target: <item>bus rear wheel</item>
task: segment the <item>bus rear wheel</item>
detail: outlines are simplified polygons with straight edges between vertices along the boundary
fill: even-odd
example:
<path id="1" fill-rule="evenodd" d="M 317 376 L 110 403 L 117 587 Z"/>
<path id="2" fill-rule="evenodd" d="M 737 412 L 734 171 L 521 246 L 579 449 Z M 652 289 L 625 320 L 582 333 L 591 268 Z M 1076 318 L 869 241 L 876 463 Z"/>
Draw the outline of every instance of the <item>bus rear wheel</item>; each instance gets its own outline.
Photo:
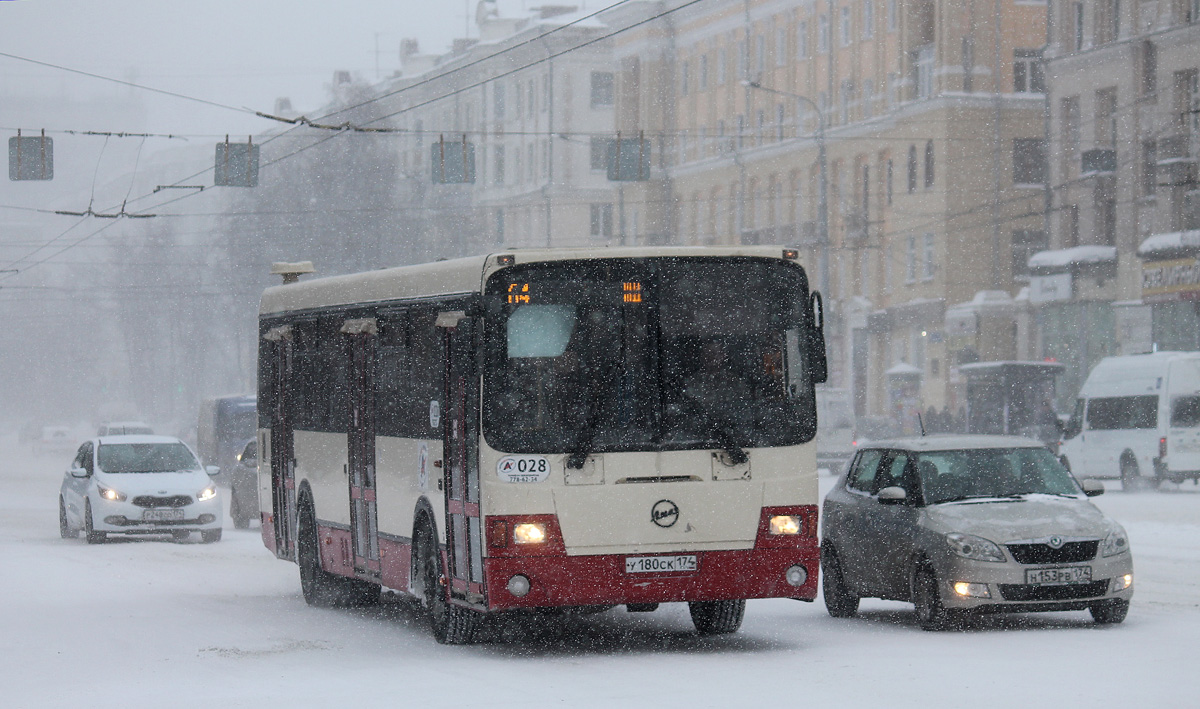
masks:
<path id="1" fill-rule="evenodd" d="M 303 594 L 307 604 L 317 607 L 349 607 L 373 605 L 379 602 L 381 589 L 379 585 L 326 572 L 321 567 L 319 555 L 319 542 L 312 502 L 306 496 L 301 498 L 297 523 L 297 555 Z"/>
<path id="2" fill-rule="evenodd" d="M 469 644 L 473 638 L 478 619 L 478 613 L 450 602 L 447 586 L 447 580 L 435 534 L 426 523 L 421 529 L 416 541 L 421 587 L 422 602 L 429 613 L 433 635 L 439 643 L 451 645 Z"/>
<path id="3" fill-rule="evenodd" d="M 703 636 L 734 633 L 739 629 L 743 621 L 746 604 L 745 599 L 735 600 L 689 602 L 689 611 L 694 625 L 698 633 Z"/>

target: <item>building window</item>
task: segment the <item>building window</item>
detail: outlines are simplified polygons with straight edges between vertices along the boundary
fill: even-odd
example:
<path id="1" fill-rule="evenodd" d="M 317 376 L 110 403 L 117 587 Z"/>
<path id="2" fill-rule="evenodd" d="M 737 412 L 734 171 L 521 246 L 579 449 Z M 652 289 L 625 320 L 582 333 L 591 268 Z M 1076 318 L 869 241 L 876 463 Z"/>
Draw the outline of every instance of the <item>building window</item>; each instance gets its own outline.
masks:
<path id="1" fill-rule="evenodd" d="M 1084 2 L 1072 2 L 1073 34 L 1073 50 L 1078 51 L 1083 48 L 1084 40 Z"/>
<path id="2" fill-rule="evenodd" d="M 612 220 L 613 212 L 613 205 L 609 203 L 590 204 L 590 235 L 593 237 L 611 238 L 613 233 L 613 224 Z"/>
<path id="3" fill-rule="evenodd" d="M 786 64 L 787 50 L 787 35 L 786 28 L 781 26 L 776 31 L 775 65 L 781 67 Z"/>
<path id="4" fill-rule="evenodd" d="M 1095 199 L 1096 221 L 1097 228 L 1103 245 L 1114 246 L 1116 242 L 1116 200 L 1102 195 L 1101 190 L 1097 190 Z"/>
<path id="5" fill-rule="evenodd" d="M 776 109 L 776 140 L 781 142 L 784 138 L 785 110 L 783 104 L 777 104 Z"/>
<path id="6" fill-rule="evenodd" d="M 756 60 L 755 67 L 756 76 L 760 76 L 764 73 L 766 66 L 766 38 L 762 35 L 757 35 L 755 41 Z"/>
<path id="7" fill-rule="evenodd" d="M 897 0 L 887 0 L 886 14 L 887 30 L 889 32 L 895 32 L 898 27 L 898 21 Z"/>
<path id="8" fill-rule="evenodd" d="M 932 280 L 936 271 L 935 256 L 935 241 L 933 233 L 925 233 L 924 238 L 923 271 L 922 280 L 927 281 Z"/>
<path id="9" fill-rule="evenodd" d="M 493 85 L 493 116 L 496 121 L 505 120 L 506 108 L 505 84 L 498 82 Z"/>
<path id="10" fill-rule="evenodd" d="M 1045 140 L 1041 138 L 1019 138 L 1013 140 L 1013 180 L 1015 185 L 1022 186 L 1044 185 L 1046 177 L 1046 161 Z"/>
<path id="11" fill-rule="evenodd" d="M 906 283 L 914 283 L 917 278 L 918 262 L 917 249 L 917 236 L 907 236 L 906 263 Z"/>
<path id="12" fill-rule="evenodd" d="M 679 95 L 684 96 L 688 95 L 689 75 L 689 63 L 686 59 L 680 62 L 679 85 Z"/>
<path id="13" fill-rule="evenodd" d="M 524 96 L 522 90 L 521 82 L 518 80 L 514 82 L 514 115 L 519 120 L 524 112 Z"/>
<path id="14" fill-rule="evenodd" d="M 1078 168 L 1078 154 L 1080 149 L 1081 135 L 1081 120 L 1079 96 L 1073 96 L 1060 99 L 1060 136 L 1061 146 L 1060 151 L 1062 162 L 1061 167 L 1064 179 L 1072 177 Z"/>
<path id="15" fill-rule="evenodd" d="M 748 59 L 749 46 L 747 41 L 743 40 L 738 42 L 737 51 L 737 55 L 736 76 L 740 79 L 747 78 L 748 70 Z"/>
<path id="16" fill-rule="evenodd" d="M 818 16 L 817 51 L 821 54 L 829 51 L 829 20 L 826 14 L 822 14 Z"/>
<path id="17" fill-rule="evenodd" d="M 934 162 L 934 147 L 932 141 L 928 141 L 925 147 L 924 160 L 924 187 L 927 189 L 933 187 L 935 181 Z"/>
<path id="18" fill-rule="evenodd" d="M 591 72 L 591 85 L 590 102 L 592 108 L 607 107 L 614 105 L 614 76 L 612 72 Z"/>
<path id="19" fill-rule="evenodd" d="M 912 193 L 916 191 L 918 179 L 918 168 L 917 151 L 915 146 L 910 146 L 908 154 L 907 171 L 907 192 Z"/>
<path id="20" fill-rule="evenodd" d="M 851 114 L 851 105 L 854 93 L 854 81 L 846 79 L 841 82 L 839 108 L 840 121 L 843 123 L 849 123 Z"/>
<path id="21" fill-rule="evenodd" d="M 1142 141 L 1140 174 L 1141 194 L 1145 197 L 1155 197 L 1157 184 L 1157 145 L 1154 139 Z"/>
<path id="22" fill-rule="evenodd" d="M 890 110 L 896 107 L 898 100 L 899 74 L 895 72 L 889 72 L 887 75 L 887 82 L 885 87 L 887 108 Z"/>
<path id="23" fill-rule="evenodd" d="M 698 90 L 703 91 L 707 90 L 708 86 L 708 54 L 702 54 L 699 59 L 699 74 L 698 79 L 699 83 Z"/>
<path id="24" fill-rule="evenodd" d="M 840 43 L 843 47 L 851 45 L 851 10 L 849 6 L 842 6 L 840 9 Z"/>
<path id="25" fill-rule="evenodd" d="M 873 82 L 868 82 L 863 87 L 862 110 L 862 119 L 869 119 L 873 117 L 873 106 L 875 100 Z"/>
<path id="26" fill-rule="evenodd" d="M 1030 257 L 1034 254 L 1049 248 L 1049 244 L 1045 232 L 1039 229 L 1021 229 L 1012 231 L 1012 270 L 1013 276 L 1027 278 L 1030 274 L 1028 263 Z"/>
<path id="27" fill-rule="evenodd" d="M 1121 11 L 1120 0 L 1096 0 L 1094 5 L 1095 15 L 1095 27 L 1093 35 L 1097 45 L 1116 41 L 1120 35 L 1120 17 Z"/>
<path id="28" fill-rule="evenodd" d="M 1173 111 L 1176 127 L 1181 131 L 1192 134 L 1197 133 L 1200 126 L 1200 82 L 1196 69 L 1174 72 L 1173 77 Z"/>
<path id="29" fill-rule="evenodd" d="M 1096 145 L 1107 145 L 1115 148 L 1117 139 L 1117 87 L 1109 87 L 1098 91 L 1095 95 L 1095 123 L 1094 127 L 1095 141 Z"/>
<path id="30" fill-rule="evenodd" d="M 932 97 L 933 91 L 934 49 L 931 44 L 919 49 L 917 54 L 916 71 L 916 92 L 917 98 L 922 99 Z"/>
<path id="31" fill-rule="evenodd" d="M 1152 99 L 1157 90 L 1157 71 L 1158 65 L 1156 45 L 1150 41 L 1144 41 L 1141 46 L 1140 59 L 1140 96 Z"/>
<path id="32" fill-rule="evenodd" d="M 864 0 L 863 5 L 863 22 L 862 35 L 864 39 L 869 39 L 873 36 L 874 14 L 874 4 L 873 0 Z"/>
<path id="33" fill-rule="evenodd" d="M 797 54 L 799 59 L 807 59 L 810 55 L 810 49 L 808 33 L 809 29 L 807 21 L 801 21 L 798 26 L 797 35 Z"/>
<path id="34" fill-rule="evenodd" d="M 717 75 L 716 80 L 718 85 L 724 85 L 727 79 L 727 56 L 728 52 L 726 48 L 721 48 L 717 53 L 717 65 L 716 69 Z"/>
<path id="35" fill-rule="evenodd" d="M 494 157 L 493 161 L 494 175 L 494 183 L 497 185 L 503 185 L 506 179 L 505 172 L 505 146 L 499 145 L 494 148 Z"/>
<path id="36" fill-rule="evenodd" d="M 1031 49 L 1015 49 L 1014 54 L 1014 93 L 1045 93 L 1044 73 L 1041 55 L 1041 50 Z"/>
<path id="37" fill-rule="evenodd" d="M 889 207 L 893 204 L 894 186 L 894 166 L 892 158 L 888 158 L 886 161 L 886 202 Z"/>

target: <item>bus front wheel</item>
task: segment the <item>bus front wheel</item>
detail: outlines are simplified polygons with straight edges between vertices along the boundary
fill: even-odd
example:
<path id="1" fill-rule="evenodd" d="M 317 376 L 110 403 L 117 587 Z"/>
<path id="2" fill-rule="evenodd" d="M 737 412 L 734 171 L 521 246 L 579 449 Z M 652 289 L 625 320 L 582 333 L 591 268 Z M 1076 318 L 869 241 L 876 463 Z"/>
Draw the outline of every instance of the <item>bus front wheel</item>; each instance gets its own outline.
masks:
<path id="1" fill-rule="evenodd" d="M 479 615 L 470 609 L 455 605 L 450 601 L 447 586 L 448 580 L 443 567 L 439 546 L 432 530 L 427 524 L 421 528 L 417 541 L 422 601 L 430 616 L 433 635 L 439 643 L 451 645 L 469 644 L 472 640 Z"/>
<path id="2" fill-rule="evenodd" d="M 743 621 L 746 604 L 746 600 L 734 600 L 690 602 L 689 609 L 691 617 L 698 633 L 702 636 L 733 633 L 739 629 Z"/>

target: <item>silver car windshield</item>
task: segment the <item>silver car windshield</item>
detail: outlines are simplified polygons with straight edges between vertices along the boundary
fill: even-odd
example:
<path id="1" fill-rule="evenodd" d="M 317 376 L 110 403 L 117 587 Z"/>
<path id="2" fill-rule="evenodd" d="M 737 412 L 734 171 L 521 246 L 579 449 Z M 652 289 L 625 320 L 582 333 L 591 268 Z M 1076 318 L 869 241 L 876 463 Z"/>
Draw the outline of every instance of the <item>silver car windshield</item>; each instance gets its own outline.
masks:
<path id="1" fill-rule="evenodd" d="M 189 449 L 181 443 L 124 443 L 99 445 L 97 460 L 100 470 L 110 473 L 139 473 L 172 472 L 198 469 L 200 465 Z"/>
<path id="2" fill-rule="evenodd" d="M 1041 448 L 1011 448 L 1007 449 L 980 449 L 925 452 L 917 455 L 916 464 L 925 504 L 933 504 L 973 498 L 1012 497 L 1030 494 L 1073 496 L 1081 494 L 1081 490 L 1070 474 L 1048 450 Z"/>

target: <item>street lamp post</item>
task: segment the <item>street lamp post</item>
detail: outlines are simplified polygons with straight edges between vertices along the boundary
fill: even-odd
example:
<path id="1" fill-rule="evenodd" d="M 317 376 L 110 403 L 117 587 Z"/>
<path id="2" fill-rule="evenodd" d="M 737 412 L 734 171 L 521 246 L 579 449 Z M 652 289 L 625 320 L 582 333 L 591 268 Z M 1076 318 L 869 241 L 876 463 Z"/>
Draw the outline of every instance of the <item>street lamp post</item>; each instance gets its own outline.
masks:
<path id="1" fill-rule="evenodd" d="M 817 219 L 818 223 L 819 269 L 819 289 L 829 297 L 829 242 L 827 157 L 825 139 L 825 121 L 823 112 L 818 104 L 805 96 L 764 86 L 758 82 L 746 80 L 742 82 L 746 87 L 788 97 L 811 106 L 817 117 L 817 125 L 816 138 L 818 149 L 819 179 L 819 198 Z"/>

